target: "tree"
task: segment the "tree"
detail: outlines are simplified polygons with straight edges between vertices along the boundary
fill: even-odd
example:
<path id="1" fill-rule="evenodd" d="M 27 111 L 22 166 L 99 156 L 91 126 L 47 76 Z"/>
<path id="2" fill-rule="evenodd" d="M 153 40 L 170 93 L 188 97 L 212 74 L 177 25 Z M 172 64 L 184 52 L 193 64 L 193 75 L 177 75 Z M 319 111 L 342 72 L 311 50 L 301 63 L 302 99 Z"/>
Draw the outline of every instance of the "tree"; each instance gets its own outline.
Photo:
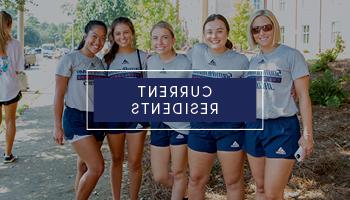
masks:
<path id="1" fill-rule="evenodd" d="M 251 12 L 252 12 L 252 8 L 249 0 L 241 0 L 241 2 L 236 4 L 235 5 L 235 9 L 236 13 L 234 17 L 230 20 L 230 27 L 231 25 L 232 29 L 230 32 L 229 37 L 233 43 L 235 47 L 236 47 L 240 50 L 247 50 L 249 45 L 248 44 L 247 28 Z"/>
<path id="2" fill-rule="evenodd" d="M 41 45 L 41 41 L 39 32 L 35 29 L 32 27 L 25 27 L 24 34 L 24 45 L 27 46 L 33 47 L 37 47 Z"/>
<path id="3" fill-rule="evenodd" d="M 36 5 L 35 0 L 1 0 L 0 3 L 0 7 L 4 7 L 6 9 L 11 8 L 15 8 L 15 9 L 24 11 L 25 9 L 24 5 L 29 3 L 32 4 Z"/>
<path id="4" fill-rule="evenodd" d="M 173 26 L 175 34 L 176 40 L 175 48 L 180 49 L 184 45 L 186 38 L 185 32 L 184 32 L 181 21 L 177 19 L 177 12 L 175 7 L 167 0 L 136 0 L 132 7 L 136 15 L 136 19 L 134 20 L 134 24 L 136 29 L 137 43 L 138 47 L 145 50 L 150 49 L 150 36 L 149 32 L 154 24 L 161 20 L 165 21 L 169 23 Z"/>

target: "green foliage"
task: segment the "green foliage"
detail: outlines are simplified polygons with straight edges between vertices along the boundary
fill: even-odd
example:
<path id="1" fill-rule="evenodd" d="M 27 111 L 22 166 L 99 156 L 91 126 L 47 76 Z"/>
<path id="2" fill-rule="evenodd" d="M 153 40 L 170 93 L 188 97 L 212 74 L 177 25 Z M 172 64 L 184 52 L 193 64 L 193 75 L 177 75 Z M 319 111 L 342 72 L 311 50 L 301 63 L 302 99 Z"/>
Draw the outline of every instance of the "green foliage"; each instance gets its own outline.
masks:
<path id="1" fill-rule="evenodd" d="M 310 93 L 311 99 L 314 104 L 335 107 L 339 107 L 344 102 L 347 95 L 346 91 L 342 88 L 341 83 L 341 79 L 337 79 L 330 70 L 326 70 L 323 75 L 320 76 L 311 81 Z"/>
<path id="2" fill-rule="evenodd" d="M 75 16 L 74 25 L 74 41 L 75 45 L 79 44 L 82 38 L 85 25 L 91 20 L 100 20 L 104 22 L 108 25 L 116 18 L 122 16 L 128 17 L 132 18 L 133 12 L 130 6 L 131 0 L 78 0 L 76 9 L 73 8 L 71 4 L 64 4 L 63 8 L 69 16 Z M 70 45 L 71 41 L 71 37 L 72 31 L 67 31 L 64 36 L 66 45 Z"/>
<path id="3" fill-rule="evenodd" d="M 230 25 L 232 28 L 229 35 L 229 38 L 233 43 L 239 50 L 247 50 L 249 46 L 248 41 L 247 28 L 251 12 L 252 12 L 252 8 L 249 0 L 243 0 L 239 3 L 235 4 L 235 7 L 236 13 L 234 17 L 230 19 Z"/>
<path id="4" fill-rule="evenodd" d="M 331 49 L 327 49 L 325 52 L 321 52 L 321 53 L 317 55 L 318 59 L 312 66 L 311 69 L 311 71 L 315 72 L 322 71 L 326 71 L 324 70 L 328 69 L 328 63 L 330 62 L 334 62 L 340 53 L 344 52 L 345 48 L 344 41 L 340 35 L 338 35 L 336 39 L 336 43 L 335 47 Z"/>
<path id="5" fill-rule="evenodd" d="M 150 39 L 150 31 L 153 25 L 161 20 L 168 22 L 172 25 L 175 33 L 176 41 L 175 48 L 179 49 L 185 44 L 186 38 L 185 32 L 183 29 L 181 20 L 178 19 L 176 8 L 167 0 L 134 0 L 135 2 L 132 7 L 133 10 L 136 15 L 136 19 L 134 20 L 135 30 L 136 28 L 137 45 L 139 48 L 147 50 L 151 48 Z"/>

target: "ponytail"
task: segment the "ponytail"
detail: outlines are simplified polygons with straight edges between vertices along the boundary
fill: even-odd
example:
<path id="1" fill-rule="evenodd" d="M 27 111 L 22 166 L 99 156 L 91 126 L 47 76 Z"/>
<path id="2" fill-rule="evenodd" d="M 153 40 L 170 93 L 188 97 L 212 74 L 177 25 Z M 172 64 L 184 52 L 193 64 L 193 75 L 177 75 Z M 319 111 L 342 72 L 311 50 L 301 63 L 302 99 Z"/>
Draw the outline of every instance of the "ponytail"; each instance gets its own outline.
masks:
<path id="1" fill-rule="evenodd" d="M 226 48 L 231 49 L 233 48 L 233 44 L 232 43 L 228 38 L 225 45 Z"/>
<path id="2" fill-rule="evenodd" d="M 77 48 L 77 50 L 79 50 L 83 48 L 85 44 L 85 40 L 86 36 L 89 32 L 94 26 L 102 26 L 105 30 L 107 33 L 107 27 L 105 23 L 101 21 L 97 20 L 92 20 L 90 21 L 86 24 L 86 25 L 84 29 L 84 34 L 83 38 L 79 44 Z"/>

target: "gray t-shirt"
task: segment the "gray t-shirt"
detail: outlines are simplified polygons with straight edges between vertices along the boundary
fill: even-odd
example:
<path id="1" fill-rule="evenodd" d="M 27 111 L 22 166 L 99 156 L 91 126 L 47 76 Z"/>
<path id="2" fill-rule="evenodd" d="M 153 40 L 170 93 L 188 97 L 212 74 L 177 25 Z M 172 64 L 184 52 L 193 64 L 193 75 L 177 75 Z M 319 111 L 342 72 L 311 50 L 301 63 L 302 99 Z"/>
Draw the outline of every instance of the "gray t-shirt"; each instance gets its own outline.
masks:
<path id="1" fill-rule="evenodd" d="M 286 117 L 295 115 L 298 111 L 296 104 L 291 94 L 291 90 L 293 83 L 293 81 L 301 77 L 309 75 L 308 67 L 302 54 L 297 50 L 284 45 L 279 45 L 273 52 L 266 54 L 259 53 L 251 59 L 249 69 L 254 70 L 264 70 L 263 74 L 264 76 L 264 85 L 261 80 L 261 72 L 248 72 L 246 76 L 252 78 L 257 78 L 257 118 L 270 119 L 274 119 L 280 117 Z M 264 94 L 264 114 L 262 108 L 262 91 Z"/>
<path id="2" fill-rule="evenodd" d="M 191 63 L 185 55 L 181 54 L 176 54 L 176 57 L 169 62 L 166 63 L 162 60 L 160 58 L 158 54 L 153 54 L 147 61 L 147 69 L 150 70 L 191 70 Z M 152 71 L 148 71 L 147 73 L 147 77 L 150 78 L 191 78 L 191 71 L 181 71 L 177 72 L 163 71 L 158 71 L 156 72 Z M 190 129 L 190 122 L 163 122 L 166 124 L 171 128 L 176 129 Z M 188 135 L 189 131 L 187 130 L 177 130 L 177 132 Z"/>
<path id="3" fill-rule="evenodd" d="M 57 66 L 56 75 L 60 75 L 65 77 L 69 77 L 69 79 L 66 93 L 65 94 L 65 104 L 69 107 L 77 109 L 81 111 L 86 111 L 86 97 L 88 102 L 88 111 L 93 112 L 93 99 L 94 95 L 93 88 L 94 79 L 100 77 L 102 78 L 105 77 L 106 72 L 89 72 L 89 82 L 86 81 L 87 70 L 104 70 L 103 65 L 100 59 L 97 57 L 90 58 L 86 56 L 79 51 L 75 51 L 62 57 Z M 86 84 L 88 84 L 89 93 L 86 96 Z"/>
<path id="4" fill-rule="evenodd" d="M 8 101 L 16 97 L 20 90 L 20 85 L 19 78 L 17 72 L 24 70 L 24 59 L 23 52 L 20 47 L 20 41 L 13 39 L 7 42 L 6 49 L 6 56 L 0 56 L 0 102 Z"/>
<path id="5" fill-rule="evenodd" d="M 117 53 L 114 59 L 110 65 L 111 66 L 107 66 L 105 62 L 104 64 L 106 69 L 113 70 L 140 70 L 145 69 L 145 66 L 147 55 L 146 53 L 140 50 L 139 49 L 140 60 L 139 60 L 137 52 L 137 50 L 133 51 L 135 52 L 129 53 Z M 142 78 L 142 74 L 144 74 L 140 71 L 108 71 L 108 77 L 115 78 Z"/>
<path id="6" fill-rule="evenodd" d="M 230 49 L 226 50 L 223 54 L 213 54 L 207 45 L 203 43 L 195 44 L 192 49 L 187 53 L 188 57 L 192 62 L 192 66 L 193 70 L 244 70 L 248 69 L 249 62 L 245 55 L 241 54 Z M 239 71 L 235 72 L 231 71 L 193 71 L 193 77 L 196 78 L 238 78 L 243 76 L 243 71 Z"/>

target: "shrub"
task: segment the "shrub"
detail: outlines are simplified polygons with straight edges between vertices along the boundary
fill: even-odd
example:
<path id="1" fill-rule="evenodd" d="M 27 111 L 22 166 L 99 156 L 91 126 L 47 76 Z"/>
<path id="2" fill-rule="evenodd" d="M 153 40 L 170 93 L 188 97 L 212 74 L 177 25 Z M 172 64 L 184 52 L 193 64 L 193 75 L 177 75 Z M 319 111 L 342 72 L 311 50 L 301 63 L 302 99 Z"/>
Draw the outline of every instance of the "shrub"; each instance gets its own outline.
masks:
<path id="1" fill-rule="evenodd" d="M 311 83 L 310 94 L 312 102 L 315 104 L 334 107 L 339 107 L 345 100 L 347 95 L 346 91 L 342 88 L 341 83 L 341 79 L 337 79 L 330 70 L 326 70 L 323 75 L 320 76 L 314 79 Z"/>
<path id="2" fill-rule="evenodd" d="M 335 61 L 339 54 L 343 52 L 344 52 L 345 48 L 344 41 L 340 35 L 338 35 L 336 39 L 336 44 L 335 48 L 329 49 L 328 48 L 325 52 L 321 52 L 321 53 L 317 55 L 318 59 L 312 66 L 311 69 L 311 71 L 316 72 L 320 71 L 324 71 L 329 68 L 328 65 L 329 62 L 331 62 Z"/>

